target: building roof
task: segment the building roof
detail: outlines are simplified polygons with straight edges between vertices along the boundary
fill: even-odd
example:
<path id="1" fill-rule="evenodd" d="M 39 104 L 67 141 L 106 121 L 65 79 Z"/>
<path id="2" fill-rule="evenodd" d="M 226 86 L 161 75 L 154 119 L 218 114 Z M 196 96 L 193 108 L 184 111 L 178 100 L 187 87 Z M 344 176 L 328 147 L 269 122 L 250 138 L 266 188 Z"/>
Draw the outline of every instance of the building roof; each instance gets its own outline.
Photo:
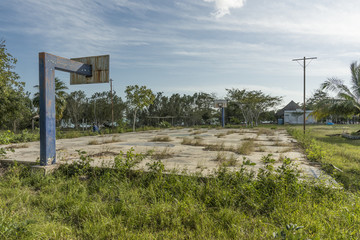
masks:
<path id="1" fill-rule="evenodd" d="M 296 103 L 293 100 L 291 101 L 282 109 L 278 111 L 277 110 L 276 116 L 282 116 L 284 115 L 284 111 L 287 110 L 292 110 L 301 109 L 301 107 Z"/>

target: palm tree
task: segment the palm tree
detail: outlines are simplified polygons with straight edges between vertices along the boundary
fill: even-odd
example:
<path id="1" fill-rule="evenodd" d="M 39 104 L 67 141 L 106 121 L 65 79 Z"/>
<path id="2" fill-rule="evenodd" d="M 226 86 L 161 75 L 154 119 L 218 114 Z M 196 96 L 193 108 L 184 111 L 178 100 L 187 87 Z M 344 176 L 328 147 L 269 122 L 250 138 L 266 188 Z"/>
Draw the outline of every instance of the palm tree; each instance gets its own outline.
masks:
<path id="1" fill-rule="evenodd" d="M 355 61 L 350 65 L 351 75 L 351 86 L 349 87 L 345 85 L 343 80 L 334 77 L 328 79 L 320 85 L 322 90 L 330 91 L 336 93 L 336 98 L 324 97 L 323 100 L 318 103 L 315 111 L 315 115 L 324 115 L 325 111 L 328 115 L 332 114 L 343 115 L 351 116 L 360 114 L 360 65 Z"/>
<path id="2" fill-rule="evenodd" d="M 62 82 L 59 78 L 55 77 L 55 101 L 56 117 L 56 121 L 58 121 L 62 119 L 64 110 L 65 110 L 66 106 L 66 101 L 67 93 L 64 91 L 68 89 L 68 88 L 63 81 Z M 40 101 L 40 93 L 38 92 L 34 94 L 33 102 L 34 106 L 39 107 Z M 39 88 L 39 86 L 37 85 L 33 87 Z"/>

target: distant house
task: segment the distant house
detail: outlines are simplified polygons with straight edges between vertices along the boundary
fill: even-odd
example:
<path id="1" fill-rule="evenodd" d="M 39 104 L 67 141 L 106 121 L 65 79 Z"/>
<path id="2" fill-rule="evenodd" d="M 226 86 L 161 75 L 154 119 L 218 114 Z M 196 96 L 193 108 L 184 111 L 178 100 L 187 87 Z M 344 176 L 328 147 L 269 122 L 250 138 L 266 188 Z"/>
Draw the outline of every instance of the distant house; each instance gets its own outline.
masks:
<path id="1" fill-rule="evenodd" d="M 283 109 L 279 110 L 276 114 L 279 124 L 303 124 L 303 109 L 297 104 L 293 101 L 290 102 L 290 103 L 286 105 Z M 305 117 L 306 115 L 306 124 L 311 124 L 316 123 L 316 119 L 311 115 L 312 111 L 313 110 L 306 110 Z"/>

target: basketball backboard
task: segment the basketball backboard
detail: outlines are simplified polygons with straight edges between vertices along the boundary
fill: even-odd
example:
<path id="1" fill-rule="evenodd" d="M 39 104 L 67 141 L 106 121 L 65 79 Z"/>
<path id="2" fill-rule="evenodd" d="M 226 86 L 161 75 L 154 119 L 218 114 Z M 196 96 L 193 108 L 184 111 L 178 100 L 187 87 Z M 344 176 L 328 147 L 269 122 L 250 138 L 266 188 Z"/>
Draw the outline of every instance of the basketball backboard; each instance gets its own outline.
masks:
<path id="1" fill-rule="evenodd" d="M 85 57 L 79 58 L 71 58 L 71 61 L 72 60 L 84 63 L 92 66 L 92 76 L 88 77 L 74 73 L 70 73 L 70 85 L 82 84 L 103 83 L 108 83 L 109 81 L 109 55 L 104 55 L 100 56 Z"/>
<path id="2" fill-rule="evenodd" d="M 214 107 L 217 108 L 226 108 L 227 106 L 227 100 L 215 100 L 214 103 Z"/>

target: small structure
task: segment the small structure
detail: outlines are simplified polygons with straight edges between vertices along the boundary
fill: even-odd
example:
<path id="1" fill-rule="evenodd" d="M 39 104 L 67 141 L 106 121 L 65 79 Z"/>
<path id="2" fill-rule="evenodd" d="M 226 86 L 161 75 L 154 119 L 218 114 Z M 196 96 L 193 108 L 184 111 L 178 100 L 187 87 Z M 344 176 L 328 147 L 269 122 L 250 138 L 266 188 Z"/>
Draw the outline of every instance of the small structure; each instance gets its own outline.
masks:
<path id="1" fill-rule="evenodd" d="M 276 114 L 278 121 L 279 124 L 302 124 L 304 123 L 303 118 L 303 109 L 297 104 L 293 101 L 290 102 L 290 103 L 286 105 L 283 109 L 279 110 Z M 306 124 L 312 124 L 316 123 L 316 119 L 310 114 L 314 111 L 310 110 L 306 110 L 305 117 L 306 115 Z"/>

